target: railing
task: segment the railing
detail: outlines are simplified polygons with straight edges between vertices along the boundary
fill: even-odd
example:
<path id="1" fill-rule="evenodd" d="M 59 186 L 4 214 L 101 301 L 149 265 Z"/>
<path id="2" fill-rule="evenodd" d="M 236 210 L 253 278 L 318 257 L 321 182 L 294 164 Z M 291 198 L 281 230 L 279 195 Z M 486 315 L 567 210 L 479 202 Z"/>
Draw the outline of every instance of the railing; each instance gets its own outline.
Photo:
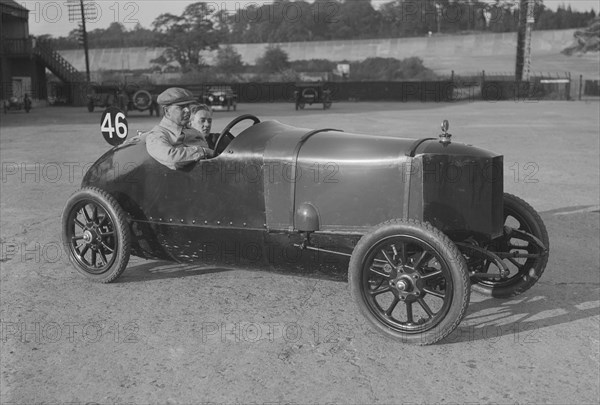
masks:
<path id="1" fill-rule="evenodd" d="M 79 71 L 75 68 L 46 42 L 40 41 L 33 38 L 23 38 L 21 39 L 3 39 L 0 51 L 3 55 L 14 56 L 25 56 L 36 55 L 40 57 L 46 66 L 50 70 L 60 78 L 67 83 L 84 82 L 85 80 Z"/>
<path id="2" fill-rule="evenodd" d="M 72 83 L 75 82 L 83 82 L 84 79 L 80 72 L 75 68 L 56 51 L 51 48 L 47 43 L 38 41 L 37 45 L 33 48 L 33 52 L 41 58 L 50 70 L 60 78 L 66 82 Z"/>

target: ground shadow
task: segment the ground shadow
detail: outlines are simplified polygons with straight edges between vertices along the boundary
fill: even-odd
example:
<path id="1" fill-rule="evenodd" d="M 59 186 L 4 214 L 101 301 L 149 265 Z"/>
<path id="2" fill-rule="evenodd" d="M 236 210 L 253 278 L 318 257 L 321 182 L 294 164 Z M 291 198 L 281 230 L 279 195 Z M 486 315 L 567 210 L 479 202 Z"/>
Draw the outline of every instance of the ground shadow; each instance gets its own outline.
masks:
<path id="1" fill-rule="evenodd" d="M 483 296 L 477 293 L 472 293 L 472 299 L 464 319 L 455 331 L 439 344 L 463 343 L 471 341 L 486 340 L 494 343 L 504 336 L 512 336 L 513 343 L 538 343 L 543 341 L 543 329 L 550 327 L 600 315 L 600 288 L 594 284 L 560 284 L 535 285 L 532 290 L 512 299 L 499 299 Z"/>
<path id="2" fill-rule="evenodd" d="M 155 280 L 186 277 L 231 271 L 231 268 L 226 268 L 213 266 L 199 265 L 189 265 L 163 261 L 151 261 L 138 264 L 128 267 L 116 282 L 121 283 L 141 282 Z"/>
<path id="3" fill-rule="evenodd" d="M 122 283 L 143 282 L 157 280 L 195 276 L 239 270 L 257 272 L 263 272 L 325 280 L 347 282 L 347 273 L 345 268 L 342 274 L 338 266 L 333 266 L 329 268 L 322 266 L 312 268 L 307 266 L 291 265 L 286 266 L 280 265 L 259 264 L 239 266 L 228 266 L 204 264 L 189 264 L 164 261 L 150 261 L 132 265 L 131 264 L 115 282 Z"/>

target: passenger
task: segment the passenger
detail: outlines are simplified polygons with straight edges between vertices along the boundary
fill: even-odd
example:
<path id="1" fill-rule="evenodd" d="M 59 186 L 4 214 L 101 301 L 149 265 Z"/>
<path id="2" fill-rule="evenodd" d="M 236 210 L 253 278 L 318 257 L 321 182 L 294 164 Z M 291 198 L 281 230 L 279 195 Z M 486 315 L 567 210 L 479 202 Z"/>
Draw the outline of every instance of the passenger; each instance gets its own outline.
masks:
<path id="1" fill-rule="evenodd" d="M 191 115 L 190 108 L 192 104 L 197 104 L 197 100 L 191 92 L 182 88 L 169 88 L 158 96 L 157 102 L 163 109 L 163 119 L 148 134 L 146 138 L 146 147 L 149 154 L 157 161 L 173 170 L 183 167 L 198 160 L 210 158 L 215 154 L 209 149 L 202 145 L 186 145 L 183 130 L 188 125 Z"/>
<path id="2" fill-rule="evenodd" d="M 210 132 L 212 124 L 212 110 L 207 104 L 196 104 L 191 107 L 190 129 L 186 131 L 186 143 L 195 144 L 199 144 L 208 148 L 214 151 L 216 141 L 217 141 L 220 133 L 212 133 Z M 219 146 L 220 151 L 224 150 L 231 140 L 227 137 L 223 138 Z"/>

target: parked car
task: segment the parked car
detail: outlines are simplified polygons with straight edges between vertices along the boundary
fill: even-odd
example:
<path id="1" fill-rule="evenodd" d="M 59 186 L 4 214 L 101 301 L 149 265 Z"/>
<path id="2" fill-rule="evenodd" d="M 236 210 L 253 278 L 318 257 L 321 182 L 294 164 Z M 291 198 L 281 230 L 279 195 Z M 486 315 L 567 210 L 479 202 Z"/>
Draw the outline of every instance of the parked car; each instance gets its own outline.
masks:
<path id="1" fill-rule="evenodd" d="M 204 89 L 201 97 L 203 102 L 204 103 L 212 107 L 213 110 L 225 110 L 229 111 L 233 108 L 233 112 L 237 110 L 237 96 L 230 86 L 209 86 Z"/>
<path id="2" fill-rule="evenodd" d="M 315 104 L 322 104 L 324 110 L 331 108 L 332 102 L 331 91 L 325 87 L 325 84 L 321 82 L 315 83 L 296 83 L 294 93 L 294 97 L 296 110 L 305 108 L 306 104 L 310 105 Z"/>
<path id="3" fill-rule="evenodd" d="M 131 111 L 148 111 L 151 117 L 155 113 L 158 117 L 160 114 L 160 108 L 157 102 L 158 92 L 153 87 L 149 86 L 142 88 L 138 86 L 128 86 L 118 94 L 118 104 L 120 108 L 128 112 Z"/>
<path id="4" fill-rule="evenodd" d="M 91 91 L 88 95 L 88 111 L 93 112 L 96 107 L 106 108 L 112 106 L 118 107 L 125 112 L 136 111 L 148 111 L 151 116 L 155 113 L 158 117 L 160 114 L 160 109 L 157 100 L 158 93 L 151 87 L 142 88 L 136 85 L 131 85 L 123 86 L 118 84 L 100 85 L 95 84 L 91 86 Z"/>
<path id="5" fill-rule="evenodd" d="M 171 170 L 148 156 L 143 134 L 130 138 L 102 155 L 85 174 L 80 189 L 67 200 L 62 217 L 62 236 L 67 254 L 77 270 L 93 281 L 107 283 L 116 280 L 125 270 L 131 254 L 146 258 L 238 266 L 259 261 L 286 269 L 305 264 L 309 272 L 346 266 L 352 300 L 377 332 L 402 342 L 430 345 L 446 337 L 457 327 L 467 311 L 471 289 L 499 298 L 517 296 L 533 286 L 545 270 L 550 244 L 544 223 L 534 209 L 522 199 L 503 191 L 503 156 L 474 146 L 453 142 L 446 121 L 438 138 L 405 139 L 385 136 L 354 134 L 332 129 L 308 130 L 243 114 L 222 130 L 216 143 L 232 140 L 222 153 L 211 159 L 199 161 L 181 170 Z M 246 119 L 253 124 L 235 137 L 231 129 Z M 280 258 L 290 254 L 297 251 L 299 259 L 292 264 Z"/>
<path id="6" fill-rule="evenodd" d="M 93 84 L 89 87 L 89 91 L 87 95 L 87 108 L 89 112 L 93 112 L 96 107 L 104 108 L 116 105 L 117 101 L 117 97 L 119 92 L 119 85 L 107 85 Z"/>
<path id="7" fill-rule="evenodd" d="M 13 96 L 3 102 L 3 109 L 5 114 L 10 110 L 24 110 L 28 114 L 32 107 L 32 102 L 28 95 L 29 94 L 25 94 L 23 98 L 18 98 L 20 97 Z"/>

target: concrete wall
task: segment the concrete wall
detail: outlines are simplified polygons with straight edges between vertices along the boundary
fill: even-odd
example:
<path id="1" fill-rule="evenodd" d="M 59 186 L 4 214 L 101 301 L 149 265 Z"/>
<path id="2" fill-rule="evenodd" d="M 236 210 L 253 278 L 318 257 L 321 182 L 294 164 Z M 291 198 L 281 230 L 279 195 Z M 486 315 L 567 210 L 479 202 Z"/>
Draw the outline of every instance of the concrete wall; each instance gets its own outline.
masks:
<path id="1" fill-rule="evenodd" d="M 285 43 L 277 44 L 287 52 L 291 60 L 311 59 L 348 60 L 360 60 L 370 57 L 391 57 L 401 59 L 414 56 L 422 58 L 426 66 L 441 74 L 449 74 L 453 69 L 458 75 L 483 71 L 512 73 L 515 69 L 516 51 L 516 33 L 481 33 L 467 35 L 369 40 L 329 41 Z M 559 52 L 572 43 L 574 30 L 559 30 L 555 31 L 537 31 L 532 34 L 532 71 L 573 71 L 577 72 L 577 57 L 566 57 Z M 92 70 L 149 69 L 150 60 L 159 56 L 163 48 L 129 48 L 127 49 L 100 49 L 90 50 L 90 66 Z M 252 64 L 263 54 L 268 44 L 234 44 L 245 63 Z M 85 71 L 85 62 L 82 50 L 69 50 L 59 52 L 80 71 Z M 203 54 L 208 62 L 212 61 L 214 53 Z M 592 71 L 598 68 L 591 67 Z"/>
<path id="2" fill-rule="evenodd" d="M 135 47 L 131 48 L 89 49 L 90 70 L 96 71 L 103 70 L 142 70 L 149 69 L 152 65 L 150 61 L 160 56 L 165 48 L 156 48 Z M 78 49 L 74 50 L 63 50 L 58 52 L 78 70 L 84 72 L 85 70 L 85 55 L 83 49 Z"/>

